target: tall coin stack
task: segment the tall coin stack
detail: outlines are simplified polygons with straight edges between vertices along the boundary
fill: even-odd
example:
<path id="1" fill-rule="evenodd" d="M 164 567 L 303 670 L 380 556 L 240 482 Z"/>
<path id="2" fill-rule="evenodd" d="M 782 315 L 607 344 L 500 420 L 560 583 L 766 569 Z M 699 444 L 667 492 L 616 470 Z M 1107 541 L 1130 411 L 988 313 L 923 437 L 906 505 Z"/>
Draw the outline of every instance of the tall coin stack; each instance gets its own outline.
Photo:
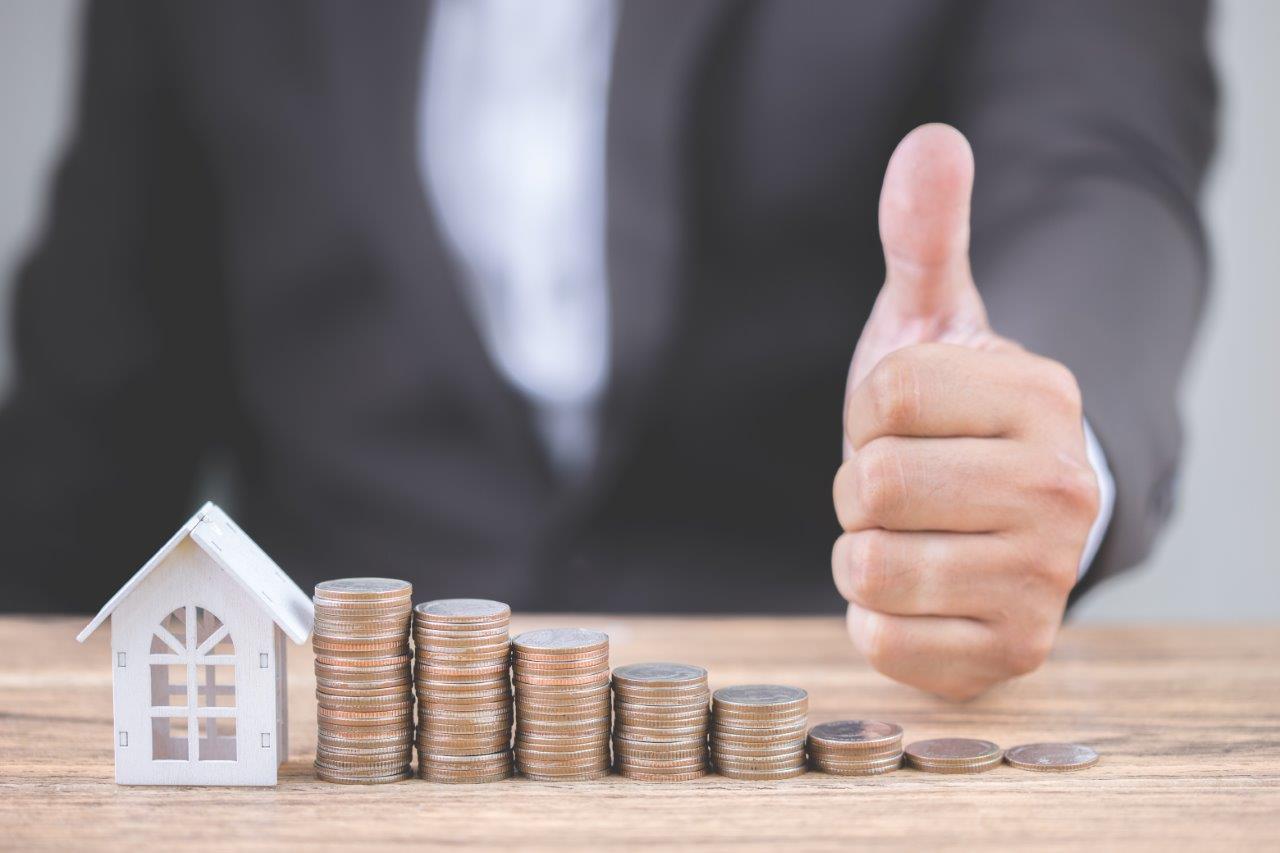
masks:
<path id="1" fill-rule="evenodd" d="M 509 606 L 500 602 L 476 599 L 447 599 L 418 604 L 414 610 L 414 636 L 416 651 L 415 679 L 418 701 L 418 775 L 429 782 L 480 783 L 507 779 L 512 773 L 511 733 L 513 717 L 510 675 Z"/>
<path id="2" fill-rule="evenodd" d="M 809 759 L 813 768 L 837 775 L 875 775 L 892 771 L 900 767 L 903 759 L 902 739 L 904 730 L 896 724 L 874 721 L 844 720 L 820 724 L 811 729 L 808 740 Z"/>
<path id="3" fill-rule="evenodd" d="M 700 777 L 707 772 L 707 738 L 709 722 L 707 671 L 700 667 L 675 663 L 636 663 L 613 670 L 614 721 L 613 742 L 616 767 L 622 776 L 643 781 L 684 781 Z"/>
<path id="4" fill-rule="evenodd" d="M 325 781 L 354 784 L 372 784 L 399 781 L 410 777 L 414 725 L 411 659 L 409 640 L 412 586 L 406 581 L 378 578 L 355 578 L 322 582 L 314 588 L 315 622 L 313 639 L 318 705 L 318 739 L 315 766 L 317 777 Z"/>
<path id="5" fill-rule="evenodd" d="M 518 771 L 530 779 L 549 781 L 574 781 L 601 778 L 610 772 L 610 687 L 608 635 L 600 632 L 580 629 L 542 629 L 524 633 L 513 639 L 513 676 L 517 722 L 516 726 L 515 759 Z"/>
<path id="6" fill-rule="evenodd" d="M 740 685 L 717 690 L 713 695 L 712 724 L 709 754 L 715 769 L 725 777 L 748 780 L 769 780 L 789 778 L 803 774 L 806 769 L 806 745 L 808 694 L 803 689 L 777 685 Z"/>

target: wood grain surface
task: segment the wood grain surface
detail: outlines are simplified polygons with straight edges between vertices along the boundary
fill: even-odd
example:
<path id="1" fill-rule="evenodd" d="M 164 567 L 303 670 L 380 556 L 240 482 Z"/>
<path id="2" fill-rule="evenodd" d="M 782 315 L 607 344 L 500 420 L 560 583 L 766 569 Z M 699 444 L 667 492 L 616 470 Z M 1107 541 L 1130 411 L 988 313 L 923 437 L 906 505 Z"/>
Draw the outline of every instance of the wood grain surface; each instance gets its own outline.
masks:
<path id="1" fill-rule="evenodd" d="M 519 779 L 481 786 L 449 786 L 416 781 L 365 788 L 320 784 L 310 775 L 316 717 L 308 649 L 291 648 L 291 755 L 276 789 L 117 787 L 112 781 L 111 671 L 106 630 L 81 647 L 72 639 L 88 618 L 0 617 L 0 849 L 284 849 L 422 846 L 588 849 L 666 845 L 716 848 L 955 847 L 1116 847 L 1256 849 L 1280 847 L 1280 628 L 1068 628 L 1050 662 L 1039 672 L 966 705 L 948 704 L 882 678 L 855 658 L 837 618 L 641 618 L 516 615 L 513 630 L 560 624 L 604 629 L 611 635 L 613 664 L 665 659 L 701 664 L 709 668 L 713 687 L 759 680 L 795 684 L 811 691 L 811 722 L 850 717 L 878 718 L 903 724 L 907 740 L 947 735 L 984 737 L 1006 746 L 1038 740 L 1071 740 L 1093 745 L 1103 756 L 1097 768 L 1073 774 L 1038 774 L 1005 767 L 977 776 L 936 776 L 908 770 L 863 780 L 810 773 L 796 780 L 773 783 L 736 782 L 712 776 L 689 784 L 650 784 L 614 778 L 588 783 L 537 783 Z"/>

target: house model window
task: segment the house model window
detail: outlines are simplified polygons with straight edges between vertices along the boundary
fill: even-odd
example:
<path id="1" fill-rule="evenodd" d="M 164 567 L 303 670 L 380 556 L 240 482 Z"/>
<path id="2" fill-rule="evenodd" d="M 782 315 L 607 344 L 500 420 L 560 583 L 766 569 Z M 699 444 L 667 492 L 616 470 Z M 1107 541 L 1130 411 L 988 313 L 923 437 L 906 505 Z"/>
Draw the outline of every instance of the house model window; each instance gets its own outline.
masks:
<path id="1" fill-rule="evenodd" d="M 187 605 L 171 612 L 155 630 L 150 647 L 152 760 L 234 761 L 236 757 L 236 685 L 234 643 L 227 627 L 210 611 L 199 606 Z"/>
<path id="2" fill-rule="evenodd" d="M 278 767 L 288 754 L 286 641 L 306 642 L 315 614 L 309 597 L 220 509 L 207 503 L 114 595 L 77 638 L 84 641 L 109 618 L 114 697 L 116 781 L 125 784 L 206 785 L 275 785 Z"/>

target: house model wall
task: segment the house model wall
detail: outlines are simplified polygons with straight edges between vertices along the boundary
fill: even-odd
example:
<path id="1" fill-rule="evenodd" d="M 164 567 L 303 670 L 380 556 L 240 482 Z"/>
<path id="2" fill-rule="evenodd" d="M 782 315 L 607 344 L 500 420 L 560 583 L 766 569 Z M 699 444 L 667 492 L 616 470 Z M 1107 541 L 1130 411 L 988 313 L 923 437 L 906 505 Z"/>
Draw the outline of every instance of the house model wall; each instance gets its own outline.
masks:
<path id="1" fill-rule="evenodd" d="M 278 766 L 287 756 L 287 641 L 306 642 L 314 619 L 311 601 L 221 509 L 207 503 L 121 588 L 77 638 L 83 642 L 110 616 L 115 730 L 116 782 L 125 784 L 214 785 L 274 785 Z"/>

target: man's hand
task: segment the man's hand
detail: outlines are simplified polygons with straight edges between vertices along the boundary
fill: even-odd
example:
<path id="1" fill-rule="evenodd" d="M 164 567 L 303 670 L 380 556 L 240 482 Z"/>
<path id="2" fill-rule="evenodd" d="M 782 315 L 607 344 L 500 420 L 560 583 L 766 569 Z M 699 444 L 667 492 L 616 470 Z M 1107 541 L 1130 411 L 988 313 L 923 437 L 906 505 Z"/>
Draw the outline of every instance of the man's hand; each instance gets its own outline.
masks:
<path id="1" fill-rule="evenodd" d="M 900 143 L 886 170 L 878 216 L 888 275 L 854 352 L 847 388 L 844 419 L 845 460 L 834 480 L 834 503 L 844 534 L 836 541 L 832 560 L 835 583 L 848 602 L 848 627 L 852 640 L 875 668 L 898 680 L 953 699 L 969 699 L 1002 680 L 1036 669 L 1050 651 L 1099 501 L 1098 483 L 1086 455 L 1080 392 L 1072 373 L 1063 365 L 1030 352 L 992 332 L 968 262 L 969 212 L 974 169 L 972 152 L 960 132 L 941 124 L 919 127 Z"/>

